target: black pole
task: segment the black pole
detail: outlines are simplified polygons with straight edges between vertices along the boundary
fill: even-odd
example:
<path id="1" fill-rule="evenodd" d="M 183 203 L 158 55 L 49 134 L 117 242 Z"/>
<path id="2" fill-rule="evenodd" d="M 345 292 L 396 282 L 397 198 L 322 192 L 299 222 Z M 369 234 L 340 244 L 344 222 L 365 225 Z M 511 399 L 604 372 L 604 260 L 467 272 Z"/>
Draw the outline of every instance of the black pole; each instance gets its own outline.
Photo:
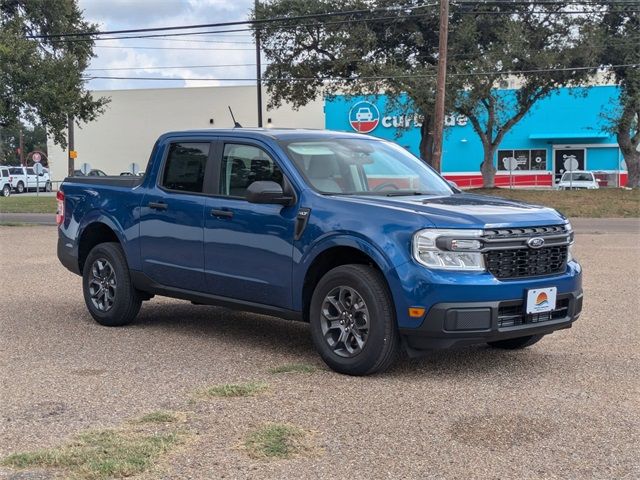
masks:
<path id="1" fill-rule="evenodd" d="M 258 26 L 256 25 L 255 35 L 256 51 L 256 75 L 257 97 L 257 103 L 258 125 L 259 129 L 263 127 L 262 108 L 262 96 L 261 63 L 261 50 L 260 31 Z M 254 5 L 254 14 L 256 21 L 258 16 L 259 0 L 255 0 Z"/>
<path id="2" fill-rule="evenodd" d="M 73 177 L 75 168 L 74 167 L 74 162 L 73 153 L 71 153 L 75 150 L 74 137 L 74 119 L 72 115 L 68 115 L 68 175 Z"/>

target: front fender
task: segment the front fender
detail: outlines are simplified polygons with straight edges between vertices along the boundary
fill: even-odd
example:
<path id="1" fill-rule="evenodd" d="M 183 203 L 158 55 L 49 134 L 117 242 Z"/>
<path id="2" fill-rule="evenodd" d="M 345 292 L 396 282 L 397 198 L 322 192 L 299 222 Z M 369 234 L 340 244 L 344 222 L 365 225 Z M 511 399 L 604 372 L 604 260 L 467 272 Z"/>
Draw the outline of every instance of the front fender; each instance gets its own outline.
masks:
<path id="1" fill-rule="evenodd" d="M 316 258 L 321 254 L 331 248 L 338 247 L 350 247 L 361 251 L 367 255 L 375 262 L 382 272 L 388 284 L 391 293 L 398 290 L 399 282 L 395 269 L 391 261 L 382 249 L 365 237 L 354 233 L 333 233 L 322 237 L 308 249 L 302 253 L 296 250 L 299 254 L 297 259 L 294 257 L 293 283 L 293 309 L 301 311 L 303 307 L 302 302 L 302 297 L 304 281 L 307 273 Z"/>

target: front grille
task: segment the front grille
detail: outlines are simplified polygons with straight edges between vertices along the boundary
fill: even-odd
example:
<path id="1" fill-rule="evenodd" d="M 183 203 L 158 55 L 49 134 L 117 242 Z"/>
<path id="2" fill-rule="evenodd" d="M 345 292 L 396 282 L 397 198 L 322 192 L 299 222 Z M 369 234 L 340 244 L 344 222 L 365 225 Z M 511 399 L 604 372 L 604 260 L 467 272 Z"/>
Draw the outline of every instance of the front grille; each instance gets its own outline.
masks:
<path id="1" fill-rule="evenodd" d="M 555 310 L 548 312 L 533 314 L 525 314 L 524 302 L 512 303 L 500 306 L 498 310 L 498 328 L 520 326 L 518 325 L 534 324 L 566 318 L 569 314 L 569 298 L 557 299 Z"/>
<path id="2" fill-rule="evenodd" d="M 539 236 L 558 234 L 563 234 L 567 233 L 566 225 L 550 225 L 552 226 L 532 227 L 506 228 L 498 228 L 486 229 L 484 232 L 484 236 L 489 239 L 500 238 L 513 238 Z"/>
<path id="3" fill-rule="evenodd" d="M 500 279 L 510 279 L 551 275 L 561 273 L 565 270 L 568 256 L 568 248 L 573 238 L 573 233 L 564 225 L 551 225 L 549 226 L 502 228 L 491 228 L 485 229 L 482 238 L 485 263 L 487 270 Z M 535 237 L 543 238 L 545 245 L 541 248 L 532 248 L 527 244 L 528 240 Z"/>
<path id="4" fill-rule="evenodd" d="M 549 275 L 563 272 L 566 266 L 568 251 L 568 246 L 554 246 L 542 248 L 537 250 L 526 248 L 511 250 L 496 250 L 490 251 L 485 254 L 485 259 L 487 268 L 495 277 L 500 279 L 515 278 Z"/>

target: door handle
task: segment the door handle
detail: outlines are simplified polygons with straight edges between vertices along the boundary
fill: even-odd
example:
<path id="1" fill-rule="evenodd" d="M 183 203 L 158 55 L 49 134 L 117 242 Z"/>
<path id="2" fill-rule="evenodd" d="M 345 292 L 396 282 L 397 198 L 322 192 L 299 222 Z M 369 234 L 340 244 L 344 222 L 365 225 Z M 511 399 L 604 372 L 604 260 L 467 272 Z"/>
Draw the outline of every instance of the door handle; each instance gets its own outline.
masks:
<path id="1" fill-rule="evenodd" d="M 168 206 L 166 203 L 160 202 L 149 202 L 148 205 L 148 207 L 156 210 L 167 210 Z"/>
<path id="2" fill-rule="evenodd" d="M 219 218 L 232 218 L 233 216 L 233 212 L 229 210 L 212 209 L 210 212 L 211 216 L 213 216 Z"/>

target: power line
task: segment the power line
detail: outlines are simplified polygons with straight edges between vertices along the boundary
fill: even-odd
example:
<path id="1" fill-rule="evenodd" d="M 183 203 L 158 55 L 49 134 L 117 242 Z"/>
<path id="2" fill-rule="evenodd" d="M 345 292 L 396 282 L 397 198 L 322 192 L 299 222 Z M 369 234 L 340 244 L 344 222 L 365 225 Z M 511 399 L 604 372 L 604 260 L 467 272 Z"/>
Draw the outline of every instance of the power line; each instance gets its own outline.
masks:
<path id="1" fill-rule="evenodd" d="M 613 68 L 631 68 L 640 67 L 640 64 L 620 64 L 616 65 L 575 67 L 566 67 L 542 69 L 502 71 L 473 72 L 465 73 L 448 73 L 448 76 L 470 76 L 519 75 L 565 71 L 602 70 L 609 70 Z M 402 75 L 389 75 L 353 77 L 302 77 L 270 78 L 264 79 L 267 83 L 271 81 L 355 81 L 384 80 L 400 78 L 435 78 L 435 74 L 404 74 Z M 84 79 L 89 80 L 103 79 L 106 80 L 138 80 L 161 81 L 248 81 L 254 82 L 256 78 L 189 78 L 155 77 L 134 77 L 112 76 L 92 76 Z"/>
<path id="2" fill-rule="evenodd" d="M 328 26 L 354 23 L 355 21 L 362 23 L 384 20 L 391 20 L 396 21 L 406 19 L 414 19 L 430 15 L 428 14 L 416 14 L 409 17 L 388 16 L 354 19 L 349 19 L 325 22 L 299 23 L 292 25 L 288 25 L 273 27 L 282 30 L 294 30 L 303 27 L 324 27 Z M 138 35 L 132 35 L 112 37 L 105 39 L 110 40 L 160 38 L 182 36 L 190 36 L 216 34 L 222 32 L 247 32 L 253 34 L 256 28 L 248 28 L 244 29 L 223 30 L 166 34 Z M 52 42 L 83 42 L 103 40 L 104 38 L 65 38 L 52 40 Z"/>
<path id="3" fill-rule="evenodd" d="M 216 48 L 194 47 L 174 47 L 152 46 L 140 46 L 136 45 L 132 46 L 106 45 L 97 45 L 93 48 L 97 48 L 126 49 L 156 50 L 181 50 L 204 51 L 218 51 L 222 52 L 229 51 L 254 51 L 254 48 Z"/>
<path id="4" fill-rule="evenodd" d="M 436 4 L 426 4 L 418 6 L 401 6 L 372 9 L 330 12 L 324 13 L 300 15 L 287 17 L 278 17 L 256 20 L 258 19 L 202 24 L 198 24 L 178 26 L 172 26 L 104 31 L 67 33 L 43 35 L 28 35 L 27 38 L 38 39 L 46 39 L 72 37 L 92 37 L 100 35 L 123 34 L 151 32 L 182 30 L 190 30 L 204 28 L 226 27 L 246 25 L 252 26 L 282 22 L 288 22 L 300 20 L 349 15 L 366 14 L 377 12 L 408 11 L 412 11 L 416 9 L 434 6 Z"/>
<path id="5" fill-rule="evenodd" d="M 188 69 L 211 68 L 234 67 L 248 67 L 255 66 L 255 63 L 243 63 L 239 64 L 227 64 L 205 65 L 168 66 L 159 66 L 137 67 L 123 67 L 101 68 L 91 68 L 85 69 L 85 72 L 92 71 L 111 71 L 144 70 L 154 70 L 177 69 Z M 267 63 L 262 65 L 268 65 Z"/>

